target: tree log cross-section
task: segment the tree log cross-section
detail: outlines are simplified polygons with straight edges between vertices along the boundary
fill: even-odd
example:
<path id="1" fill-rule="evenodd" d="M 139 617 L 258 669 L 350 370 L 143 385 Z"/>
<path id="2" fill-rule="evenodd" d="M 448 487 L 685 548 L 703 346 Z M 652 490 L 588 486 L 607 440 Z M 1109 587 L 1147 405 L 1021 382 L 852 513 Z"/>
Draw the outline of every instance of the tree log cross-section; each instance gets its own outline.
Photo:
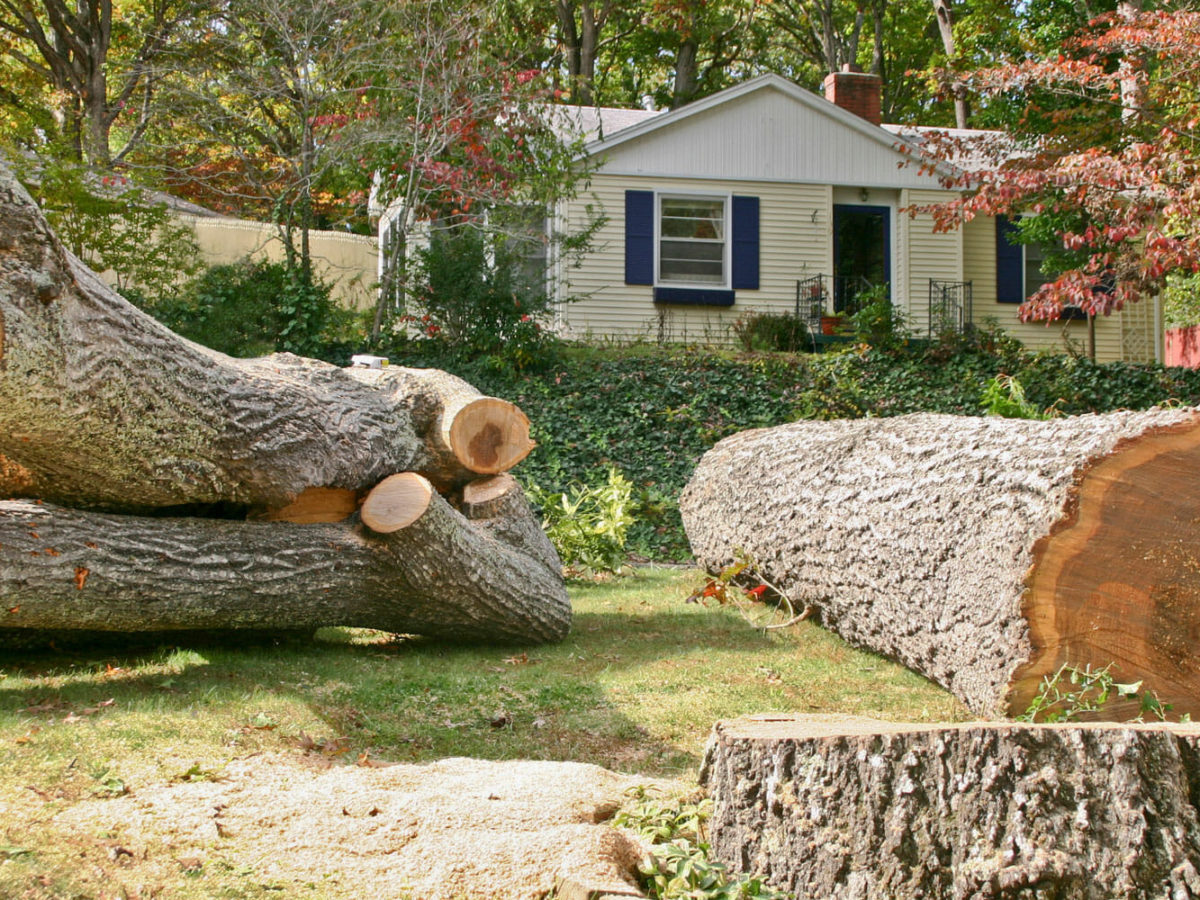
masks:
<path id="1" fill-rule="evenodd" d="M 761 872 L 772 885 L 800 897 L 827 900 L 1036 900 L 1111 900 L 1115 898 L 1171 899 L 1200 897 L 1200 833 L 1195 792 L 1200 779 L 1200 725 L 1183 725 L 1021 725 L 1005 723 L 950 725 L 895 724 L 850 717 L 761 715 L 716 724 L 700 775 L 712 797 L 711 844 L 716 856 L 736 871 Z"/>
<path id="2" fill-rule="evenodd" d="M 532 450 L 528 420 L 519 408 L 445 372 L 404 368 L 346 369 L 288 354 L 246 360 L 230 358 L 181 338 L 125 301 L 62 247 L 32 199 L 0 163 L 0 632 L 143 632 L 238 629 L 295 631 L 339 624 L 474 640 L 561 640 L 570 627 L 570 609 L 558 558 L 515 480 L 509 478 L 479 510 L 462 503 L 473 482 L 500 477 Z"/>
<path id="3" fill-rule="evenodd" d="M 745 554 L 796 603 L 814 607 L 822 623 L 853 643 L 899 661 L 950 690 L 978 714 L 1024 713 L 1043 679 L 1065 665 L 1107 667 L 1119 682 L 1138 682 L 1180 714 L 1200 712 L 1200 483 L 1200 417 L 1193 409 L 1160 409 L 1035 421 L 921 414 L 887 419 L 796 423 L 725 438 L 704 456 L 680 500 L 681 514 L 697 561 L 717 572 Z M 1135 716 L 1142 710 L 1130 699 L 1107 706 L 1104 715 Z"/>

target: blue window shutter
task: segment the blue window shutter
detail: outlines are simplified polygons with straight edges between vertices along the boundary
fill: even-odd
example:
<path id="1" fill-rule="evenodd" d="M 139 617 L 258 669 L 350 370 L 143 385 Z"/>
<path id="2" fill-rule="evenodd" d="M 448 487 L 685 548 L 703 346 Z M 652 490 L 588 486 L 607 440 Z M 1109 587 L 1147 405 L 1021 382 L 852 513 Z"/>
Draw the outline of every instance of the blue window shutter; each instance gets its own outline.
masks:
<path id="1" fill-rule="evenodd" d="M 731 287 L 736 290 L 759 290 L 759 254 L 760 250 L 759 229 L 759 197 L 733 196 L 732 201 L 731 223 L 732 227 L 732 260 Z"/>
<path id="2" fill-rule="evenodd" d="M 625 195 L 625 284 L 651 285 L 654 281 L 654 193 L 649 191 L 626 190 Z"/>
<path id="3" fill-rule="evenodd" d="M 1017 225 L 1004 216 L 997 216 L 995 220 L 996 226 L 996 281 L 997 301 L 1003 303 L 1022 303 L 1026 299 L 1024 295 L 1024 265 L 1022 244 L 1016 243 Z"/>

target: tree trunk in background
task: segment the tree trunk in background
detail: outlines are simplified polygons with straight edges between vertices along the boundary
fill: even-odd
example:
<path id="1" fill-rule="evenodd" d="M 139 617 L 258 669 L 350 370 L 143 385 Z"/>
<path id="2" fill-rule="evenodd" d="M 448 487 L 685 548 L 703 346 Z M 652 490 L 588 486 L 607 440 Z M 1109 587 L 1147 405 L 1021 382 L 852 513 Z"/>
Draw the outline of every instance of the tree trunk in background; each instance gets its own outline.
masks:
<path id="1" fill-rule="evenodd" d="M 63 249 L 28 195 L 0 164 L 0 497 L 37 496 L 38 501 L 0 501 L 0 630 L 153 632 L 198 629 L 306 630 L 327 625 L 353 625 L 450 637 L 509 640 L 560 640 L 570 627 L 570 610 L 558 559 L 514 480 L 502 481 L 467 518 L 453 508 L 472 481 L 506 472 L 532 450 L 528 419 L 511 403 L 482 395 L 463 380 L 437 370 L 341 368 L 285 354 L 254 360 L 232 359 L 181 338 L 127 303 Z M 401 487 L 398 499 L 379 483 Z"/>
<path id="2" fill-rule="evenodd" d="M 953 17 L 949 0 L 933 0 L 933 7 L 948 65 L 953 65 L 956 49 L 953 31 Z M 956 81 L 951 85 L 955 106 L 956 127 L 962 129 L 968 128 L 969 110 L 965 87 L 961 82 Z"/>
<path id="3" fill-rule="evenodd" d="M 724 440 L 704 456 L 680 500 L 682 516 L 696 559 L 712 572 L 728 566 L 741 549 L 799 605 L 812 604 L 823 623 L 852 643 L 890 657 L 941 684 L 981 715 L 1018 714 L 1028 707 L 1042 678 L 1063 664 L 1113 666 L 1118 681 L 1141 681 L 1179 713 L 1200 714 L 1200 665 L 1194 652 L 1200 631 L 1200 423 L 1194 409 L 1127 412 L 1039 421 L 924 415 L 847 421 L 807 422 L 741 433 Z M 1106 713 L 1137 715 L 1136 704 L 1106 706 Z"/>
<path id="4" fill-rule="evenodd" d="M 736 871 L 761 872 L 777 888 L 821 900 L 948 898 L 1103 900 L 1116 897 L 1177 898 L 1200 896 L 1200 830 L 1193 792 L 1200 776 L 1200 728 L 1196 726 L 1039 726 L 984 723 L 958 726 L 897 725 L 847 717 L 755 716 L 716 725 L 700 776 L 715 801 L 710 840 L 716 856 Z"/>

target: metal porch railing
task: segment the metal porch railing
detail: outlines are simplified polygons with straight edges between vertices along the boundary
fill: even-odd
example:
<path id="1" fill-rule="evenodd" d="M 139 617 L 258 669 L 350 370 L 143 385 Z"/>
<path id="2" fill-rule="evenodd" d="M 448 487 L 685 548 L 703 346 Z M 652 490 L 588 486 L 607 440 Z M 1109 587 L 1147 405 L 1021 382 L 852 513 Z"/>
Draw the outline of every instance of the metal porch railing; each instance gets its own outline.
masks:
<path id="1" fill-rule="evenodd" d="M 962 333 L 972 328 L 972 282 L 948 281 L 929 279 L 929 305 L 928 309 L 929 337 L 935 337 L 940 335 Z"/>

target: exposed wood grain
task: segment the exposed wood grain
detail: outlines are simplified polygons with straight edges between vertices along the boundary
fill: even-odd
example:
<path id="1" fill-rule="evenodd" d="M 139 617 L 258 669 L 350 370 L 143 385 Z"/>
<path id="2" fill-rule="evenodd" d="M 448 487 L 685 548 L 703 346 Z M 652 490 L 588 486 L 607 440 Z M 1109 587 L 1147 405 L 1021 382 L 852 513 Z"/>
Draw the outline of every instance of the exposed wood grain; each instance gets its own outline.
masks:
<path id="1" fill-rule="evenodd" d="M 363 523 L 377 533 L 388 534 L 407 527 L 419 519 L 427 510 L 434 492 L 430 482 L 421 475 L 414 473 L 397 473 L 383 480 L 367 494 L 362 506 L 361 515 Z"/>
<path id="2" fill-rule="evenodd" d="M 339 522 L 351 516 L 358 508 L 359 495 L 357 491 L 337 488 L 319 487 L 311 487 L 304 490 L 292 502 L 281 508 L 254 513 L 249 517 L 265 521 L 281 521 L 300 524 Z"/>

